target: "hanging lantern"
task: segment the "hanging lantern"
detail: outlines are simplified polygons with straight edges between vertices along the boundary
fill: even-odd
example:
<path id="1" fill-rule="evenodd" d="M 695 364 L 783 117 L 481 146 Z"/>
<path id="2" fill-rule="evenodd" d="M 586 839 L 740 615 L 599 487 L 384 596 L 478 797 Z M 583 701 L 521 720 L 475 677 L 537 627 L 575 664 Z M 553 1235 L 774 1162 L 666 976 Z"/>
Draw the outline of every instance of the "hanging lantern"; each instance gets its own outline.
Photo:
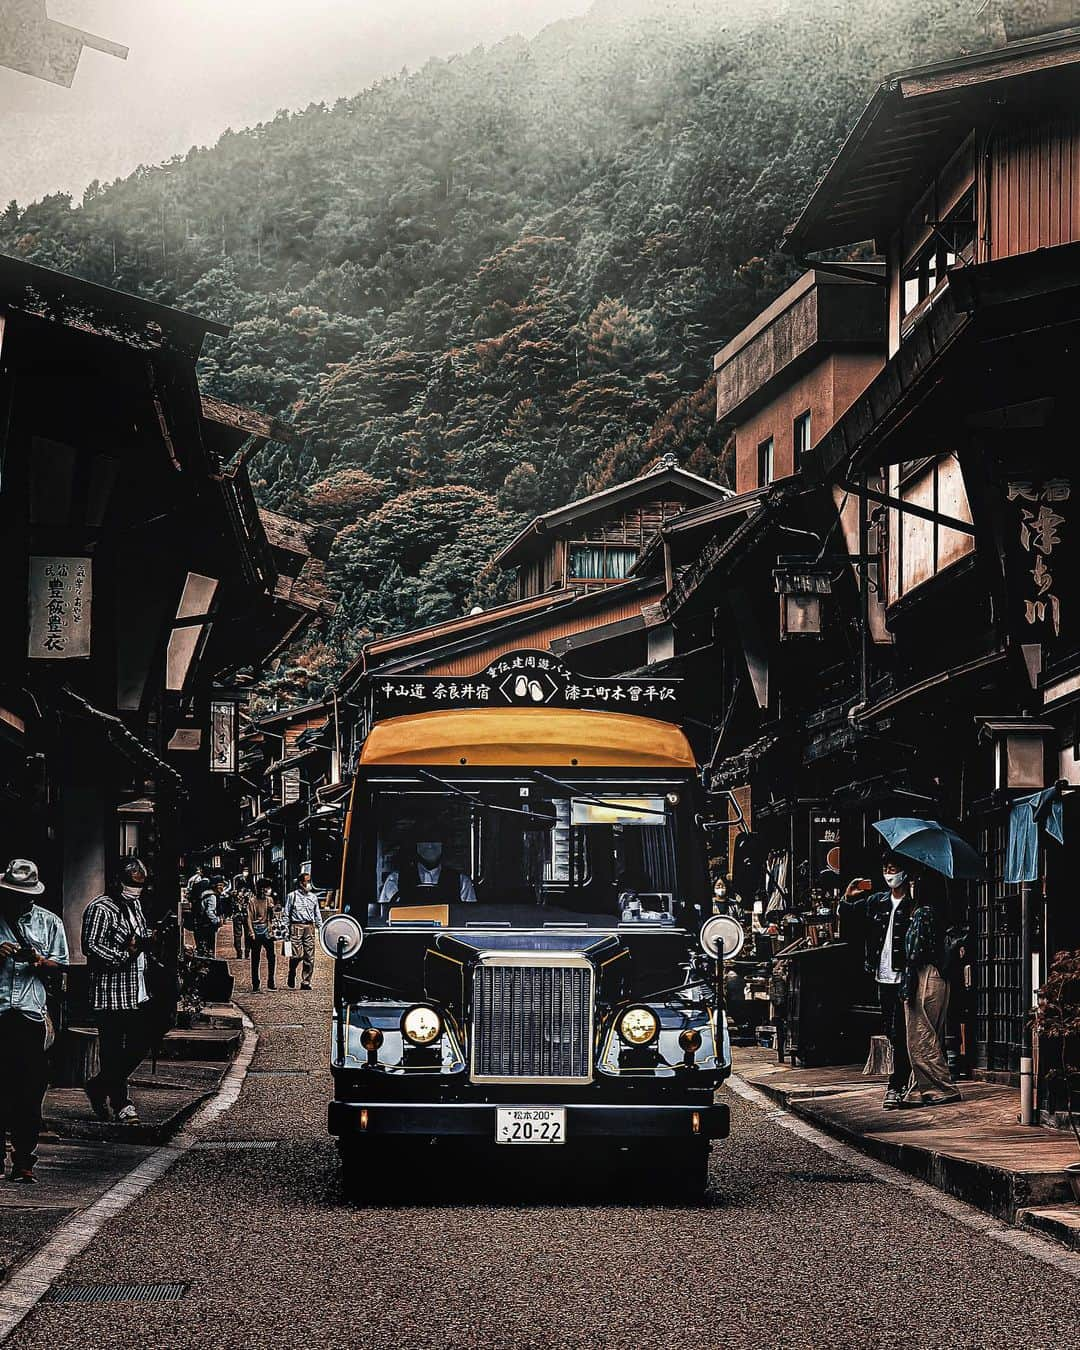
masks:
<path id="1" fill-rule="evenodd" d="M 820 637 L 822 633 L 822 597 L 831 594 L 832 584 L 830 573 L 827 569 L 804 563 L 793 563 L 775 567 L 773 574 L 775 589 L 780 601 L 780 640 L 799 637 Z"/>
<path id="2" fill-rule="evenodd" d="M 994 789 L 999 790 L 1039 790 L 1046 786 L 1046 752 L 1048 739 L 1055 731 L 1050 724 L 1038 723 L 1026 718 L 987 718 L 983 720 L 982 734 L 992 742 L 994 761 Z"/>

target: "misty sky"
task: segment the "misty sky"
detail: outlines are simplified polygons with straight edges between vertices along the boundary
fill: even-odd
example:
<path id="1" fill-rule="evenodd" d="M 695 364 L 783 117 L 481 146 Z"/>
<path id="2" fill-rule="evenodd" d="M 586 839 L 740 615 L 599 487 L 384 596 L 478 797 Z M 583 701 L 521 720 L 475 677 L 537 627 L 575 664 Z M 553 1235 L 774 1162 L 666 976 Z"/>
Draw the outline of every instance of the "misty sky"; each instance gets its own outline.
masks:
<path id="1" fill-rule="evenodd" d="M 66 189 L 79 199 L 85 185 L 96 178 L 104 182 L 197 145 L 213 143 L 226 127 L 240 128 L 271 117 L 278 110 L 355 94 L 379 77 L 515 33 L 532 34 L 551 21 L 584 13 L 591 0 L 49 0 L 48 15 L 131 48 L 127 62 L 85 49 L 71 90 L 0 68 L 0 205 L 15 196 L 23 204 L 48 192 Z"/>

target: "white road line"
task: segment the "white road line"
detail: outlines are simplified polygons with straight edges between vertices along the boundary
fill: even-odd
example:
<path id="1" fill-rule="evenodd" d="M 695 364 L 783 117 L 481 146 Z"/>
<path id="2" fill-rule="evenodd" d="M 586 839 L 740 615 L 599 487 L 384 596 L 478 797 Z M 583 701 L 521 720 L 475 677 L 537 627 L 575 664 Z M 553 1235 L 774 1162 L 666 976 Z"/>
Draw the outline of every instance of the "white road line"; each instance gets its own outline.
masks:
<path id="1" fill-rule="evenodd" d="M 978 1209 L 856 1149 L 838 1140 L 775 1104 L 769 1097 L 733 1073 L 726 1082 L 734 1093 L 761 1110 L 772 1122 L 816 1146 L 834 1158 L 858 1169 L 893 1187 L 904 1190 L 956 1221 L 980 1233 L 985 1237 L 1011 1247 L 1075 1279 L 1080 1278 L 1080 1253 L 1073 1253 L 1042 1237 L 1010 1226 Z"/>
<path id="2" fill-rule="evenodd" d="M 216 1094 L 202 1106 L 173 1140 L 159 1148 L 107 1191 L 92 1205 L 63 1224 L 42 1248 L 13 1274 L 6 1284 L 0 1287 L 0 1344 L 8 1338 L 75 1258 L 82 1253 L 109 1220 L 123 1211 L 166 1173 L 172 1165 L 196 1144 L 200 1132 L 234 1105 L 239 1095 L 258 1042 L 258 1036 L 249 1017 L 244 1013 L 245 1040 L 240 1053 L 229 1068 Z"/>

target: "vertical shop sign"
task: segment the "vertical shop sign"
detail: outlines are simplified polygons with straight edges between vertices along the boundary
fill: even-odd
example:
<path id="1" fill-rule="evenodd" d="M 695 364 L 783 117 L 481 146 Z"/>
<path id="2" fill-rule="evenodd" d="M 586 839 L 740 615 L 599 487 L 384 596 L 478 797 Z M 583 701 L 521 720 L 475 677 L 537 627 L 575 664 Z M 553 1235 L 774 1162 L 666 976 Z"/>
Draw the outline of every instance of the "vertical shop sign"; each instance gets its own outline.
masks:
<path id="1" fill-rule="evenodd" d="M 235 773 L 237 769 L 237 703 L 226 700 L 211 701 L 210 735 L 210 771 L 216 773 Z"/>
<path id="2" fill-rule="evenodd" d="M 1007 501 L 1016 504 L 1018 511 L 1017 527 L 1020 547 L 1027 556 L 1027 582 L 1021 596 L 1026 624 L 1032 627 L 1049 623 L 1055 636 L 1060 636 L 1062 621 L 1061 587 L 1055 579 L 1057 564 L 1052 555 L 1062 544 L 1062 528 L 1067 520 L 1058 508 L 1071 499 L 1071 483 L 1065 478 L 1051 478 L 1043 481 L 1015 480 L 1007 484 Z"/>
<path id="3" fill-rule="evenodd" d="M 58 660 L 89 657 L 91 653 L 92 561 L 89 557 L 59 557 L 31 556 L 29 560 L 29 659 Z"/>

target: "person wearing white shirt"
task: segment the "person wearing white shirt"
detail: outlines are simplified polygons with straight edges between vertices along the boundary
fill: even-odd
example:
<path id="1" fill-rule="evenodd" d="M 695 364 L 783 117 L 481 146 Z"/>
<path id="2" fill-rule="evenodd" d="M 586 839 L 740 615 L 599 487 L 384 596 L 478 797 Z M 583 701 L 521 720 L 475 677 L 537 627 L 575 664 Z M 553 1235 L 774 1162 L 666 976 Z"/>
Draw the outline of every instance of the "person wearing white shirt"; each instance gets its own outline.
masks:
<path id="1" fill-rule="evenodd" d="M 892 1047 L 893 1069 L 881 1104 L 886 1110 L 900 1107 L 911 1070 L 907 1044 L 906 1022 L 901 985 L 905 960 L 905 940 L 914 904 L 907 871 L 902 859 L 887 854 L 881 867 L 886 890 L 867 894 L 873 884 L 864 878 L 856 879 L 848 887 L 840 907 L 849 911 L 861 911 L 865 932 L 865 966 L 876 982 L 885 1031 Z"/>
<path id="2" fill-rule="evenodd" d="M 415 846 L 415 855 L 396 870 L 388 874 L 380 890 L 379 904 L 384 907 L 398 903 L 405 905 L 432 903 L 446 904 L 459 903 L 476 903 L 477 897 L 473 880 L 467 873 L 459 871 L 443 861 L 443 844 L 438 841 L 418 841 Z"/>
<path id="3" fill-rule="evenodd" d="M 301 989 L 311 989 L 314 966 L 315 940 L 318 926 L 321 921 L 320 895 L 312 885 L 310 873 L 303 870 L 299 875 L 297 887 L 288 893 L 285 903 L 284 914 L 288 928 L 291 951 L 287 981 L 289 988 L 295 988 L 297 967 L 302 963 Z"/>

